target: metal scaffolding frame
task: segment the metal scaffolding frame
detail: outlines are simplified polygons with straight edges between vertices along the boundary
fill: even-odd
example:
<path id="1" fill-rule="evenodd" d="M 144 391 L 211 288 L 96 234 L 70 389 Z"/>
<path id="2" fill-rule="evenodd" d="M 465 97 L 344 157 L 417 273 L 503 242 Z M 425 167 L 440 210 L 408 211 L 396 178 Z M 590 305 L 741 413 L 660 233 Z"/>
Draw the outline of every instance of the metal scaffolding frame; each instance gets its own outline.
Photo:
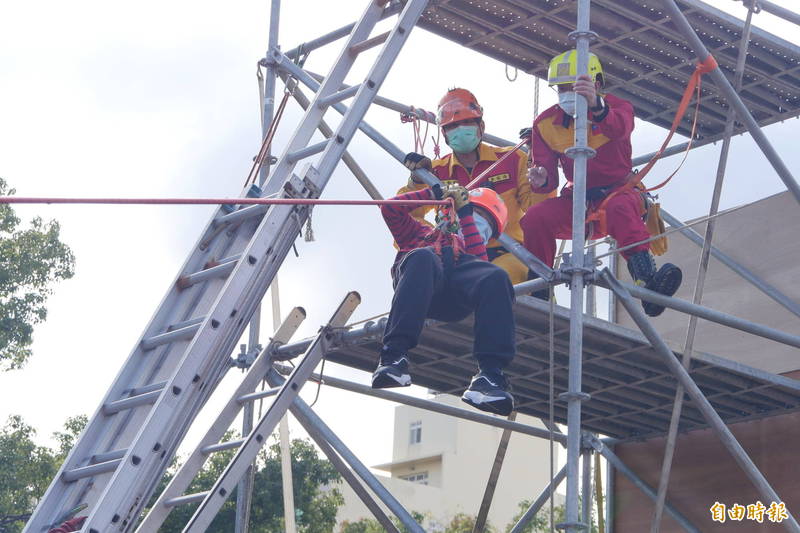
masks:
<path id="1" fill-rule="evenodd" d="M 570 533 L 588 529 L 591 515 L 591 454 L 598 453 L 653 500 L 689 532 L 701 531 L 621 461 L 610 448 L 622 441 L 667 433 L 664 407 L 678 404 L 685 390 L 692 402 L 684 408 L 681 430 L 710 426 L 766 502 L 781 500 L 726 426 L 730 423 L 800 410 L 800 383 L 710 355 L 693 352 L 689 336 L 683 350 L 684 364 L 661 338 L 637 303 L 647 301 L 791 346 L 800 347 L 800 337 L 699 305 L 703 282 L 700 278 L 693 303 L 618 281 L 611 269 L 599 270 L 584 251 L 586 164 L 594 152 L 587 144 L 587 102 L 578 97 L 575 145 L 566 152 L 574 159 L 573 250 L 558 269 L 545 265 L 507 235 L 500 242 L 542 278 L 517 285 L 518 340 L 520 380 L 524 382 L 518 411 L 544 418 L 542 381 L 542 339 L 558 340 L 556 370 L 563 376 L 557 420 L 567 425 L 566 433 L 525 424 L 313 373 L 320 358 L 367 370 L 385 322 L 369 322 L 356 329 L 343 327 L 360 298 L 351 292 L 314 339 L 288 343 L 305 314 L 297 307 L 250 365 L 250 371 L 198 447 L 140 524 L 137 518 L 192 420 L 227 370 L 219 355 L 230 349 L 256 311 L 309 210 L 254 206 L 215 215 L 199 248 L 227 252 L 234 247 L 246 261 L 220 275 L 231 276 L 202 320 L 187 312 L 180 322 L 161 321 L 147 329 L 137 349 L 150 350 L 183 341 L 172 378 L 124 390 L 116 382 L 95 418 L 155 405 L 150 412 L 129 414 L 114 432 L 93 419 L 24 530 L 37 533 L 70 503 L 92 491 L 92 480 L 101 475 L 105 489 L 95 497 L 85 531 L 155 531 L 175 505 L 201 502 L 184 531 L 204 531 L 235 486 L 251 491 L 249 465 L 280 419 L 290 410 L 386 531 L 399 531 L 379 505 L 378 499 L 412 532 L 425 531 L 297 394 L 308 380 L 540 438 L 551 438 L 567 448 L 566 466 L 550 481 L 554 487 L 566 478 L 566 522 L 557 526 Z M 371 102 L 408 113 L 414 108 L 377 96 L 378 90 L 413 26 L 447 28 L 453 16 L 475 25 L 482 20 L 471 3 L 458 0 L 371 0 L 359 21 L 282 53 L 277 40 L 280 0 L 272 0 L 268 51 L 260 63 L 266 70 L 262 126 L 265 133 L 273 119 L 276 82 L 281 78 L 306 112 L 300 125 L 269 173 L 261 172 L 259 194 L 317 197 L 341 159 L 373 198 L 380 194 L 345 149 L 358 128 L 400 163 L 406 154 L 362 119 Z M 748 130 L 790 192 L 800 201 L 800 187 L 759 127 L 800 113 L 798 102 L 770 114 L 767 102 L 776 99 L 749 75 L 740 52 L 741 73 L 758 120 L 719 67 L 710 73 L 715 88 L 703 97 L 703 107 L 709 117 L 698 145 L 723 138 L 726 148 L 732 135 Z M 481 40 L 466 33 L 452 39 L 493 57 L 515 60 L 532 73 L 542 68 L 518 54 L 520 43 L 531 43 L 525 23 L 559 29 L 575 11 L 570 36 L 578 50 L 578 72 L 586 72 L 589 46 L 599 36 L 590 29 L 591 7 L 596 3 L 602 26 L 613 0 L 579 0 L 545 8 L 534 0 L 502 0 L 503 6 L 529 12 L 506 26 L 492 19 L 485 40 L 515 38 L 506 48 L 480 49 Z M 450 393 L 463 389 L 469 325 L 428 322 L 422 341 L 422 367 L 431 372 L 417 382 Z M 675 0 L 661 0 L 661 15 L 690 43 L 678 54 L 684 58 L 669 67 L 672 84 L 694 63 L 685 61 L 687 52 L 702 62 L 710 53 Z M 631 316 L 642 335 L 584 314 L 584 289 L 592 285 L 608 288 Z M 703 238 L 687 228 L 683 233 L 703 248 L 702 270 L 712 255 L 790 311 L 800 316 L 799 305 L 712 246 L 713 225 Z M 209 493 L 183 495 L 183 491 L 212 452 L 237 448 L 235 456 Z M 240 441 L 217 442 L 241 408 L 267 396 L 275 398 L 265 414 Z M 327 77 L 314 76 L 294 60 L 346 36 L 349 40 Z M 611 84 L 619 87 L 629 73 L 651 123 L 667 123 L 663 108 L 642 101 L 656 73 L 614 67 Z M 363 83 L 350 88 L 341 83 L 360 52 L 375 46 L 384 46 Z M 570 306 L 548 314 L 549 305 L 523 295 L 559 284 L 570 286 Z M 618 390 L 652 386 L 654 400 L 641 393 L 634 408 L 626 405 Z M 546 487 L 512 531 L 520 531 L 550 497 Z M 399 20 L 392 31 L 372 38 L 371 32 L 376 22 L 397 15 Z M 448 342 L 447 372 L 438 371 L 431 359 L 443 357 L 431 344 Z M 248 498 L 240 498 L 236 531 L 247 531 Z M 761 0 L 762 9 L 799 23 L 797 15 Z M 329 128 L 322 118 L 329 107 L 345 117 L 336 129 Z M 678 0 L 694 16 L 706 17 L 698 0 Z M 794 86 L 795 66 L 780 73 L 779 87 Z M 726 152 L 723 148 L 712 210 L 716 212 Z M 584 378 L 584 366 L 605 371 L 603 383 Z M 217 268 L 196 255 L 187 263 L 196 270 Z M 439 182 L 429 171 L 419 170 L 415 174 L 430 186 Z M 320 155 L 298 175 L 293 173 L 298 161 Z M 763 403 L 757 413 L 749 411 L 739 397 Z M 783 525 L 790 531 L 800 533 L 800 527 L 791 513 Z M 631 367 L 627 374 L 611 372 L 608 361 Z M 232 243 L 220 244 L 220 228 L 229 228 Z M 630 409 L 621 415 L 608 416 L 607 405 Z M 547 50 L 531 46 L 534 58 L 547 58 Z M 327 140 L 308 145 L 316 128 Z M 298 87 L 301 83 L 316 93 L 309 101 Z M 304 354 L 293 370 L 281 363 Z M 552 319 L 556 333 L 536 329 Z M 125 434 L 135 435 L 125 449 L 118 447 Z M 681 386 L 664 387 L 665 377 L 676 378 Z M 633 353 L 642 358 L 638 368 L 625 357 Z M 264 378 L 272 388 L 258 392 L 255 386 Z M 250 334 L 251 351 L 258 343 L 257 327 Z M 247 266 L 263 269 L 254 274 L 242 273 Z M 756 53 L 761 71 L 770 65 Z M 486 137 L 497 144 L 511 144 L 498 137 Z M 660 27 L 648 22 L 643 35 Z M 91 445 L 113 432 L 108 443 Z M 615 44 L 628 46 L 620 36 Z M 260 225 L 246 224 L 261 217 Z"/>

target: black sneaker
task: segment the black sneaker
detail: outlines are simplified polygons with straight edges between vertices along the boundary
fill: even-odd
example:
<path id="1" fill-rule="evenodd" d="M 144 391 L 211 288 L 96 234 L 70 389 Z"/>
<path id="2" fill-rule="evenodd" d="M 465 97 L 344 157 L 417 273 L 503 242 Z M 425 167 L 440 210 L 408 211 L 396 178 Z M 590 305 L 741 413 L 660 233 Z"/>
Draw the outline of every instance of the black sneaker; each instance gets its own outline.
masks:
<path id="1" fill-rule="evenodd" d="M 407 354 L 388 350 L 385 348 L 381 350 L 378 366 L 373 374 L 372 381 L 372 388 L 377 389 L 411 386 L 411 377 L 409 373 L 409 362 Z"/>
<path id="2" fill-rule="evenodd" d="M 645 287 L 650 290 L 666 296 L 673 296 L 680 286 L 682 281 L 682 272 L 680 268 L 670 263 L 665 263 L 651 278 Z M 648 316 L 656 317 L 662 314 L 665 309 L 663 306 L 650 302 L 642 301 L 642 305 L 645 312 Z"/>
<path id="3" fill-rule="evenodd" d="M 505 416 L 507 416 L 513 411 L 514 405 L 514 400 L 512 395 L 508 391 L 510 387 L 506 378 L 502 372 L 498 370 L 487 372 L 481 371 L 473 377 L 469 387 L 462 395 L 462 401 L 481 410 Z"/>

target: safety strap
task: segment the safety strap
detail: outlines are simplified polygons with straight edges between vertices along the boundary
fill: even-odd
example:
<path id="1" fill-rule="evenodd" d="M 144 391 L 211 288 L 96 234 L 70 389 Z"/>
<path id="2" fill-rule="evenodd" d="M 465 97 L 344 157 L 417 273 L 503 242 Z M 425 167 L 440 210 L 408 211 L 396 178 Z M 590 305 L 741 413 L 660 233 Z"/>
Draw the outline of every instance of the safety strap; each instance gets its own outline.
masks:
<path id="1" fill-rule="evenodd" d="M 636 187 L 650 171 L 663 154 L 682 120 L 691 100 L 693 93 L 697 91 L 697 100 L 690 138 L 684 157 L 684 162 L 694 137 L 699 111 L 701 80 L 702 75 L 716 69 L 718 65 L 714 57 L 710 53 L 703 62 L 698 63 L 689 80 L 672 123 L 670 130 L 662 145 L 653 157 L 639 172 L 634 174 L 626 183 L 607 196 L 600 205 L 587 216 L 587 223 L 596 221 L 600 223 L 600 232 L 605 234 L 605 210 L 609 200 L 618 194 Z M 680 169 L 680 166 L 664 181 L 653 187 L 644 189 L 643 192 L 653 191 L 665 186 Z"/>

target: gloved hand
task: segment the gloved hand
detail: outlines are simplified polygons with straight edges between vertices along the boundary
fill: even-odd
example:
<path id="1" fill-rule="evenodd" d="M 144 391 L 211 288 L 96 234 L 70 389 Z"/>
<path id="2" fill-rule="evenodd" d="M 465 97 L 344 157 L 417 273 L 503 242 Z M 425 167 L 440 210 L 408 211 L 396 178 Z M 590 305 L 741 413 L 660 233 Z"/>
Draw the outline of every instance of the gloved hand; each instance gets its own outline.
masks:
<path id="1" fill-rule="evenodd" d="M 466 188 L 459 185 L 450 185 L 445 190 L 443 194 L 443 199 L 451 198 L 453 199 L 456 212 L 460 215 L 462 214 L 462 208 L 469 206 L 471 207 L 469 193 Z"/>
<path id="2" fill-rule="evenodd" d="M 429 158 L 421 154 L 413 152 L 409 152 L 405 157 L 403 163 L 405 167 L 413 171 L 422 168 L 429 170 L 432 168 L 432 163 Z M 412 189 L 416 185 L 423 183 L 422 181 L 417 179 L 412 172 L 408 184 Z"/>
<path id="3" fill-rule="evenodd" d="M 528 141 L 529 144 L 532 132 L 532 128 L 531 127 L 527 127 L 519 130 L 519 136 L 520 140 L 524 140 Z"/>
<path id="4" fill-rule="evenodd" d="M 546 168 L 539 166 L 533 166 L 528 169 L 527 177 L 529 181 L 532 186 L 538 188 L 542 187 L 547 184 L 548 173 Z"/>

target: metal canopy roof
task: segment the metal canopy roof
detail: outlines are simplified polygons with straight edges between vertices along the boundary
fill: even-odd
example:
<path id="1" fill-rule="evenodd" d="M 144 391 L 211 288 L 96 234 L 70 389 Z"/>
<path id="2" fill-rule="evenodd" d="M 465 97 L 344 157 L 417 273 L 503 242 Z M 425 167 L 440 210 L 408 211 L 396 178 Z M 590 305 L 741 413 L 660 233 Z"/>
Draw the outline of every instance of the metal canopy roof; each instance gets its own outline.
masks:
<path id="1" fill-rule="evenodd" d="M 582 405 L 583 427 L 594 432 L 626 440 L 664 435 L 668 430 L 677 381 L 641 333 L 597 319 L 586 317 L 584 327 L 583 391 L 591 394 L 591 400 Z M 800 381 L 778 376 L 709 354 L 694 353 L 690 374 L 722 418 L 727 424 L 786 413 L 800 408 Z M 507 371 L 517 403 L 517 411 L 545 419 L 549 416 L 548 384 L 549 380 L 549 304 L 529 297 L 518 297 L 515 309 L 517 340 L 517 356 Z M 456 323 L 436 323 L 425 328 L 418 346 L 411 353 L 413 382 L 437 391 L 460 395 L 477 369 L 472 353 L 472 320 L 467 319 Z M 383 324 L 374 324 L 345 335 L 350 339 L 327 354 L 328 360 L 370 372 L 374 370 L 379 350 Z M 568 389 L 569 309 L 556 306 L 554 352 L 555 358 L 554 377 L 556 397 Z M 705 421 L 691 400 L 686 399 L 679 429 L 685 431 L 706 427 Z M 566 423 L 566 403 L 556 400 L 554 404 L 555 419 L 560 423 Z"/>
<path id="2" fill-rule="evenodd" d="M 601 59 L 606 74 L 607 90 L 632 102 L 640 119 L 669 128 L 688 80 L 695 67 L 695 57 L 656 0 L 592 0 L 591 26 L 600 39 L 590 47 Z M 433 0 L 419 22 L 420 27 L 533 75 L 545 77 L 549 59 L 575 45 L 567 36 L 575 29 L 577 3 L 573 0 Z M 759 124 L 763 126 L 800 114 L 800 48 L 755 27 L 757 15 L 754 20 L 741 97 Z M 733 77 L 744 22 L 698 0 L 678 0 L 678 4 L 731 83 Z M 719 137 L 723 132 L 728 106 L 708 75 L 704 76 L 700 115 L 695 138 Z M 689 137 L 693 112 L 689 110 L 679 128 L 678 133 Z"/>

